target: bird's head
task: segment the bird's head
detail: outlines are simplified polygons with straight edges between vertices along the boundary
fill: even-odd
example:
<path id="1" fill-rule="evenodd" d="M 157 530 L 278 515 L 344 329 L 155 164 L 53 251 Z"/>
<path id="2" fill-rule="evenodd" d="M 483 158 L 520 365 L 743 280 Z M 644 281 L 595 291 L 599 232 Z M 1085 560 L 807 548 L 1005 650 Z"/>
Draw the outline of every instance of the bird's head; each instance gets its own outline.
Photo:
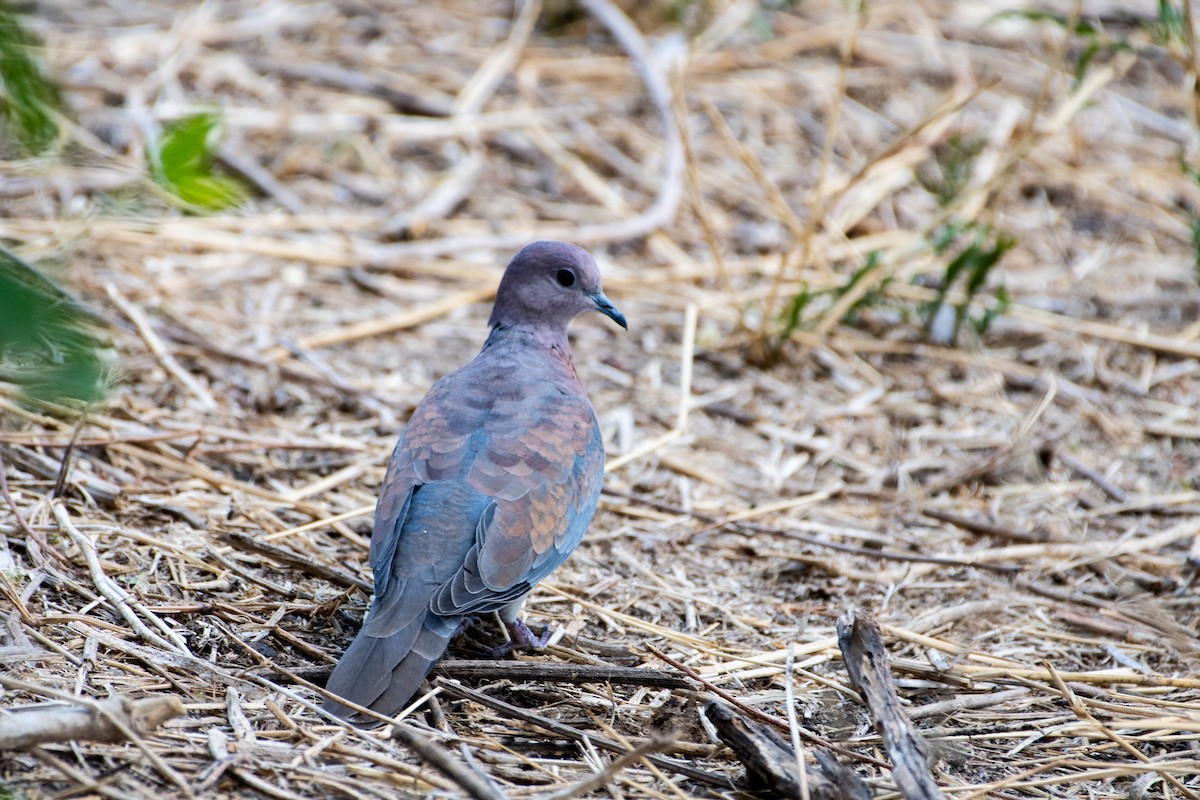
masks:
<path id="1" fill-rule="evenodd" d="M 518 252 L 507 267 L 500 283 L 490 321 L 491 326 L 542 328 L 565 334 L 568 324 L 579 314 L 589 311 L 599 311 L 627 330 L 626 319 L 602 291 L 599 269 L 589 252 L 575 245 L 554 241 L 539 241 L 528 245 Z"/>

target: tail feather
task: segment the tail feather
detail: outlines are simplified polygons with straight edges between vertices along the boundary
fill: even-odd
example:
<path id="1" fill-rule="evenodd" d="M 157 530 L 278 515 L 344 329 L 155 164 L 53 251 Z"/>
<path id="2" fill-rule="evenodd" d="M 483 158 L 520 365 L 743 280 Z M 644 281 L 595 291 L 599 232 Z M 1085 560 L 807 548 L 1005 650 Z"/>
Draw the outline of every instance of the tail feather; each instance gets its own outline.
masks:
<path id="1" fill-rule="evenodd" d="M 341 697 L 389 717 L 402 709 L 415 693 L 433 665 L 444 653 L 459 624 L 459 619 L 426 614 L 391 636 L 380 638 L 361 632 L 347 649 L 331 675 L 326 688 Z M 356 725 L 372 727 L 378 723 L 341 703 L 330 700 L 324 704 L 325 710 Z"/>

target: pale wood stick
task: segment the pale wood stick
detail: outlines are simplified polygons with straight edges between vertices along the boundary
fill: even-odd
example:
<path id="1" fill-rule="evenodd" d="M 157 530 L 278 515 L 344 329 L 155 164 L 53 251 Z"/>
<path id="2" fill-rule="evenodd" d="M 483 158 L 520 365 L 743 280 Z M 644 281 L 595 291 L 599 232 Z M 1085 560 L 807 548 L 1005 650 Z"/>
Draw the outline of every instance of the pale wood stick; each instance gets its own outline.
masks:
<path id="1" fill-rule="evenodd" d="M 179 382 L 185 389 L 199 400 L 203 408 L 208 411 L 216 410 L 217 404 L 211 393 L 197 381 L 195 377 L 182 368 L 163 343 L 140 308 L 123 296 L 113 283 L 106 283 L 104 287 L 110 299 L 132 323 L 145 343 L 161 366 Z"/>

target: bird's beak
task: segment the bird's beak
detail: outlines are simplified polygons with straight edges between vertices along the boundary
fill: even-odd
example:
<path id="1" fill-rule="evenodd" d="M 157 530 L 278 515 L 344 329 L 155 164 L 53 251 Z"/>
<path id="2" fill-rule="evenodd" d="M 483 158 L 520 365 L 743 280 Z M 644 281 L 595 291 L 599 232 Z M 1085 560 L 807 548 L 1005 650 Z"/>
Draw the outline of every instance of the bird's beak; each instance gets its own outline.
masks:
<path id="1" fill-rule="evenodd" d="M 590 296 L 595 305 L 596 310 L 608 317 L 628 331 L 628 326 L 624 316 L 602 292 L 599 292 Z"/>

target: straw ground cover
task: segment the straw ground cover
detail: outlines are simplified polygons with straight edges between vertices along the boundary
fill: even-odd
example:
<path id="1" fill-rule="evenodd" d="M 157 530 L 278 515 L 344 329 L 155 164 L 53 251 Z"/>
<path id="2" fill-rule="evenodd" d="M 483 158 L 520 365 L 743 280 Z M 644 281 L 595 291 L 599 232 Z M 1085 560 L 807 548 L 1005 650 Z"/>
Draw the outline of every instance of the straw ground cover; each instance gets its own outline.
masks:
<path id="1" fill-rule="evenodd" d="M 27 404 L 5 389 L 0 440 L 6 483 L 0 518 L 0 710 L 55 700 L 177 698 L 185 712 L 150 732 L 0 753 L 0 796 L 390 796 L 464 791 L 384 733 L 356 733 L 317 715 L 318 683 L 356 630 L 370 590 L 366 550 L 375 487 L 399 428 L 433 380 L 474 355 L 501 266 L 521 242 L 545 235 L 590 245 L 631 333 L 586 318 L 575 325 L 576 362 L 607 434 L 609 488 L 586 542 L 528 603 L 530 622 L 557 628 L 557 644 L 521 663 L 639 668 L 648 675 L 575 683 L 501 663 L 472 678 L 450 665 L 411 721 L 504 796 L 733 797 L 744 767 L 700 719 L 714 686 L 747 707 L 835 744 L 878 796 L 895 796 L 887 754 L 841 662 L 834 621 L 855 606 L 878 619 L 902 702 L 930 748 L 930 769 L 947 797 L 1195 797 L 1200 791 L 1200 672 L 1198 665 L 1200 306 L 1193 233 L 1199 200 L 1193 21 L 1174 3 L 1039 5 L 1062 21 L 992 2 L 806 3 L 780 10 L 750 2 L 644 3 L 625 26 L 606 3 L 227 3 L 39 3 L 29 17 L 74 117 L 61 121 L 62 156 L 2 163 L 0 233 L 7 247 L 56 274 L 107 319 L 121 374 L 105 401 L 86 410 Z M 249 199 L 238 209 L 196 214 L 154 162 L 171 124 L 207 111 L 222 123 L 217 170 L 240 175 Z M 475 660 L 491 632 L 481 625 L 451 652 Z"/>

